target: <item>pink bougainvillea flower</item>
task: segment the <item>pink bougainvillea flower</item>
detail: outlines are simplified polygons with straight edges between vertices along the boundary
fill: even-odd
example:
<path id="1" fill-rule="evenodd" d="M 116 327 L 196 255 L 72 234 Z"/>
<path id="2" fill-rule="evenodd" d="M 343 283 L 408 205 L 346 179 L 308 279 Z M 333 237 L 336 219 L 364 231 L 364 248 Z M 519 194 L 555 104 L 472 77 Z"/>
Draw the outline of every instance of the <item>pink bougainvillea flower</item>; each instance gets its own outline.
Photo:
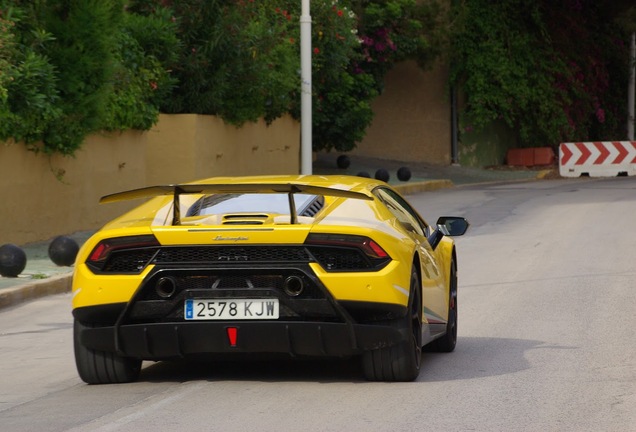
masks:
<path id="1" fill-rule="evenodd" d="M 603 109 L 602 108 L 598 108 L 596 111 L 596 116 L 598 120 L 600 123 L 604 123 L 605 119 L 605 113 Z"/>

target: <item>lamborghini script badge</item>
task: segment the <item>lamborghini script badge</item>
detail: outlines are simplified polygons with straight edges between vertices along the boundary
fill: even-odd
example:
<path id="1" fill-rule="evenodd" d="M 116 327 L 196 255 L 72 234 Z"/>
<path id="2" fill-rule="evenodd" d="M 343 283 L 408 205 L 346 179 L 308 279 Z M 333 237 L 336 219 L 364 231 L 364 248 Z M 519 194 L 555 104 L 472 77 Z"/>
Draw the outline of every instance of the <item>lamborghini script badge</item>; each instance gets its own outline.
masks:
<path id="1" fill-rule="evenodd" d="M 241 241 L 246 241 L 250 239 L 247 237 L 242 236 L 232 237 L 225 237 L 221 235 L 218 235 L 212 240 L 217 241 L 232 241 L 236 242 Z"/>

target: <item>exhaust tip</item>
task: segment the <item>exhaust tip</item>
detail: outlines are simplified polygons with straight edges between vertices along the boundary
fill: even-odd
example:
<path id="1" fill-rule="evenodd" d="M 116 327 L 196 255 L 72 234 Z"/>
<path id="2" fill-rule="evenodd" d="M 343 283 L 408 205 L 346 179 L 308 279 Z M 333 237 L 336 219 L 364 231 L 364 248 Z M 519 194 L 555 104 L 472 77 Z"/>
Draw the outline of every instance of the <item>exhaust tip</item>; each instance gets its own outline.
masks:
<path id="1" fill-rule="evenodd" d="M 297 297 L 303 292 L 304 288 L 304 283 L 301 277 L 295 276 L 290 276 L 285 279 L 284 286 L 284 291 L 288 296 L 293 297 Z"/>
<path id="2" fill-rule="evenodd" d="M 175 293 L 177 288 L 177 284 L 175 279 L 171 277 L 161 277 L 157 282 L 155 286 L 155 290 L 158 296 L 164 299 L 168 299 L 172 297 Z"/>

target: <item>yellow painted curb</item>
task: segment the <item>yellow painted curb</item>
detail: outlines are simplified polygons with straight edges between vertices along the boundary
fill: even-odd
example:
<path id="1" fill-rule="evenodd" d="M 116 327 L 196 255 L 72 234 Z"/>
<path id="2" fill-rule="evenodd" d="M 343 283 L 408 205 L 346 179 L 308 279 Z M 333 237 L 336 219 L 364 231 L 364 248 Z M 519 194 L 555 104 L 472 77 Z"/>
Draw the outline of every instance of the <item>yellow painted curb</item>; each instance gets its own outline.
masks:
<path id="1" fill-rule="evenodd" d="M 442 179 L 444 180 L 432 180 L 419 182 L 415 182 L 406 184 L 392 185 L 397 191 L 404 195 L 408 195 L 425 191 L 431 191 L 440 189 L 453 187 L 454 185 L 452 181 Z"/>
<path id="2" fill-rule="evenodd" d="M 540 171 L 539 171 L 536 177 L 538 179 L 543 179 L 547 177 L 548 175 L 552 173 L 552 170 L 542 170 Z"/>

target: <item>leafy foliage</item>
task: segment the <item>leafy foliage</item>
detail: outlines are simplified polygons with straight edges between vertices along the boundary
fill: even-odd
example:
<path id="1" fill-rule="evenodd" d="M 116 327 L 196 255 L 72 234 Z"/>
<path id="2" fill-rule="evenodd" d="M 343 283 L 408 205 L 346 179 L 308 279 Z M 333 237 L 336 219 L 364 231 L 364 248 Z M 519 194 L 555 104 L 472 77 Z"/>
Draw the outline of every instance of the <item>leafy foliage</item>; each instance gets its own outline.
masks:
<path id="1" fill-rule="evenodd" d="M 14 22 L 3 18 L 0 14 L 0 119 L 6 119 L 0 123 L 0 138 L 10 136 L 11 129 L 9 125 L 12 120 L 13 115 L 10 110 L 8 103 L 9 92 L 8 88 L 14 79 L 15 70 L 13 63 L 16 57 L 15 48 L 15 37 L 13 30 Z"/>
<path id="2" fill-rule="evenodd" d="M 371 101 L 377 96 L 376 83 L 373 76 L 356 66 L 361 59 L 359 48 L 360 44 L 357 33 L 357 17 L 347 3 L 342 1 L 335 2 L 314 2 L 311 9 L 312 21 L 312 74 L 313 104 L 312 117 L 313 129 L 312 133 L 314 150 L 330 150 L 347 151 L 352 149 L 364 136 L 365 131 L 372 119 Z M 292 106 L 292 113 L 296 118 L 300 118 L 300 93 L 296 93 Z"/>
<path id="3" fill-rule="evenodd" d="M 286 113 L 289 107 L 288 95 L 299 85 L 297 54 L 289 40 L 288 32 L 291 25 L 286 18 L 276 11 L 277 1 L 271 0 L 230 2 L 202 0 L 163 1 L 173 11 L 178 27 L 177 33 L 183 45 L 179 58 L 173 69 L 173 75 L 179 84 L 161 107 L 162 111 L 170 113 L 194 113 L 219 115 L 229 122 L 237 125 L 263 117 L 272 120 Z M 155 1 L 137 1 L 132 4 L 131 9 L 146 14 L 155 9 Z"/>
<path id="4" fill-rule="evenodd" d="M 11 82 L 7 87 L 6 98 L 8 110 L 0 138 L 5 139 L 10 137 L 26 143 L 32 150 L 53 153 L 72 154 L 80 145 L 86 134 L 99 128 L 103 104 L 109 78 L 110 39 L 109 32 L 117 15 L 113 2 L 71 2 L 59 1 L 14 2 L 6 1 L 0 4 L 2 15 L 13 24 L 14 49 L 10 68 Z"/>
<path id="5" fill-rule="evenodd" d="M 169 96 L 177 81 L 169 72 L 167 68 L 176 63 L 181 45 L 176 35 L 176 27 L 170 10 L 163 8 L 156 8 L 152 14 L 146 16 L 130 13 L 125 15 L 121 30 L 117 35 L 117 46 L 114 55 L 113 85 L 106 109 L 104 129 L 135 129 L 148 130 L 156 123 L 159 113 L 159 107 Z"/>
<path id="6" fill-rule="evenodd" d="M 288 96 L 300 86 L 298 52 L 288 38 L 295 23 L 291 23 L 291 16 L 275 6 L 279 1 L 261 0 L 257 1 L 238 1 L 236 7 L 227 11 L 225 23 L 228 32 L 232 37 L 230 44 L 235 50 L 235 63 L 231 73 L 232 79 L 227 87 L 228 96 L 218 112 L 223 118 L 235 124 L 241 124 L 244 120 L 253 121 L 262 116 L 270 121 L 283 115 L 289 111 L 290 100 Z"/>
<path id="7" fill-rule="evenodd" d="M 621 138 L 621 120 L 625 118 L 621 91 L 627 84 L 625 38 L 595 3 L 572 0 L 557 4 L 549 1 L 527 2 L 520 0 L 505 0 L 493 8 L 487 0 L 466 0 L 458 9 L 459 32 L 453 36 L 453 49 L 451 83 L 462 88 L 467 98 L 466 113 L 471 122 L 464 127 L 465 134 L 472 128 L 480 129 L 494 121 L 502 120 L 517 134 L 517 146 L 556 145 L 565 140 L 608 139 Z"/>
<path id="8" fill-rule="evenodd" d="M 184 112 L 219 115 L 226 121 L 238 125 L 261 118 L 271 121 L 287 113 L 300 118 L 299 32 L 300 2 L 293 0 L 238 0 L 230 2 L 216 0 L 166 0 L 161 3 L 172 10 L 178 25 L 177 34 L 183 45 L 179 60 L 172 70 L 178 84 L 161 106 L 162 112 L 175 113 Z M 409 58 L 417 58 L 423 65 L 437 55 L 430 38 L 422 35 L 424 26 L 431 29 L 438 10 L 428 2 L 426 7 L 421 7 L 413 0 L 374 1 L 322 0 L 311 3 L 312 26 L 313 122 L 314 149 L 350 150 L 361 140 L 372 118 L 371 102 L 382 89 L 384 76 L 394 62 Z M 130 10 L 142 14 L 150 14 L 157 6 L 153 0 L 131 1 Z M 383 42 L 375 40 L 370 46 L 363 43 L 366 31 L 384 35 Z M 363 33 L 359 31 L 360 23 L 368 23 Z"/>
<path id="9" fill-rule="evenodd" d="M 0 15 L 0 103 L 6 103 L 8 95 L 7 87 L 11 80 L 12 61 L 15 55 L 14 53 L 15 49 L 14 35 L 11 28 L 16 24 L 1 17 Z"/>
<path id="10" fill-rule="evenodd" d="M 286 114 L 300 116 L 299 29 L 300 1 L 290 0 L 0 0 L 0 116 L 0 139 L 12 138 L 25 142 L 32 150 L 72 155 L 87 134 L 102 129 L 151 128 L 160 112 L 214 114 L 235 125 L 265 117 L 268 122 Z M 372 118 L 371 102 L 381 91 L 385 74 L 395 62 L 414 57 L 424 66 L 441 51 L 435 41 L 439 9 L 434 1 L 420 2 L 413 0 L 316 0 L 312 3 L 313 33 L 314 149 L 350 150 L 361 140 Z"/>
<path id="11" fill-rule="evenodd" d="M 3 6 L 2 11 L 2 52 L 0 58 L 4 65 L 0 70 L 0 114 L 2 118 L 0 125 L 0 139 L 5 140 L 10 138 L 30 144 L 42 138 L 50 124 L 60 119 L 62 112 L 58 106 L 60 100 L 55 67 L 44 53 L 43 47 L 52 39 L 52 35 L 44 30 L 33 28 L 22 8 Z"/>
<path id="12" fill-rule="evenodd" d="M 396 0 L 358 0 L 353 2 L 356 14 L 360 17 L 357 30 L 360 38 L 360 51 L 362 56 L 358 63 L 358 67 L 374 76 L 378 91 L 382 90 L 384 77 L 396 62 L 411 59 L 415 60 L 424 68 L 429 67 L 434 60 L 442 55 L 447 44 L 447 29 L 446 22 L 447 18 L 441 5 L 436 1 Z"/>
<path id="13" fill-rule="evenodd" d="M 138 17 L 131 14 L 124 15 L 123 1 L 117 0 L 93 0 L 85 1 L 59 0 L 35 1 L 5 0 L 0 2 L 1 33 L 0 42 L 0 131 L 0 140 L 11 138 L 17 141 L 23 141 L 31 150 L 71 155 L 79 148 L 87 134 L 102 129 L 148 128 L 156 122 L 161 98 L 166 96 L 174 83 L 162 61 L 168 63 L 178 49 L 178 41 L 170 27 L 169 16 Z"/>
<path id="14" fill-rule="evenodd" d="M 151 128 L 160 112 L 216 114 L 235 126 L 261 118 L 271 121 L 288 113 L 300 117 L 299 30 L 300 1 L 289 0 L 0 0 L 0 138 L 24 141 L 32 150 L 71 155 L 80 145 L 85 135 L 100 129 Z M 517 146 L 555 143 L 564 140 L 620 138 L 626 114 L 623 92 L 628 76 L 626 32 L 636 28 L 632 0 L 567 0 L 563 2 L 503 0 L 494 4 L 485 0 L 454 2 L 452 22 L 446 16 L 449 9 L 436 0 L 315 0 L 311 3 L 313 56 L 314 149 L 349 151 L 362 139 L 372 118 L 371 102 L 382 91 L 384 77 L 396 62 L 414 58 L 424 68 L 445 52 L 451 39 L 451 83 L 462 88 L 466 97 L 465 133 L 499 120 L 516 132 Z M 453 25 L 452 38 L 446 33 L 448 21 Z"/>
<path id="15" fill-rule="evenodd" d="M 61 120 L 49 124 L 43 140 L 46 151 L 56 151 L 62 153 L 71 153 L 80 146 L 86 134 L 92 131 L 98 130 L 104 126 L 105 109 L 110 91 L 112 91 L 113 59 L 116 32 L 111 31 L 119 28 L 122 19 L 123 3 L 119 0 L 85 0 L 81 1 L 51 0 L 38 13 L 46 30 L 52 34 L 52 40 L 48 42 L 47 53 L 60 78 L 57 84 L 61 96 L 58 106 L 64 112 Z"/>
<path id="16" fill-rule="evenodd" d="M 314 95 L 313 104 L 313 145 L 315 150 L 327 150 L 348 151 L 353 149 L 363 138 L 373 118 L 371 103 L 383 90 L 385 76 L 396 62 L 414 58 L 422 67 L 428 67 L 441 53 L 444 26 L 438 21 L 444 16 L 437 1 L 419 2 L 412 0 L 355 0 L 349 1 L 335 1 L 313 2 L 311 11 L 313 23 L 312 30 L 313 55 L 312 66 Z M 298 117 L 298 107 L 294 106 L 292 112 Z"/>

